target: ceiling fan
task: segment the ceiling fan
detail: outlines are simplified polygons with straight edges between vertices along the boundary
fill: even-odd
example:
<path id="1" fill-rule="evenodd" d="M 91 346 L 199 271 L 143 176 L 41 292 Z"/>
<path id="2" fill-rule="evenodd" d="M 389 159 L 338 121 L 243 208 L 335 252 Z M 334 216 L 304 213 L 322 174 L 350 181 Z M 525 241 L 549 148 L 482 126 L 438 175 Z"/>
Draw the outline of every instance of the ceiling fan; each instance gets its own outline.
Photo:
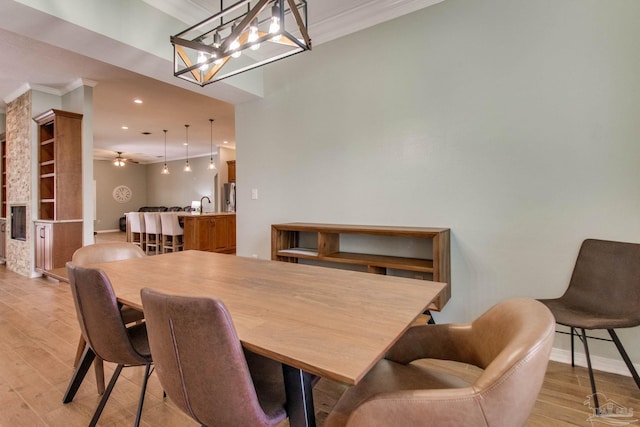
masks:
<path id="1" fill-rule="evenodd" d="M 131 159 L 123 158 L 122 156 L 123 152 L 116 151 L 117 155 L 113 161 L 114 166 L 119 167 L 123 167 L 126 163 L 130 163 L 137 164 L 140 163 Z"/>

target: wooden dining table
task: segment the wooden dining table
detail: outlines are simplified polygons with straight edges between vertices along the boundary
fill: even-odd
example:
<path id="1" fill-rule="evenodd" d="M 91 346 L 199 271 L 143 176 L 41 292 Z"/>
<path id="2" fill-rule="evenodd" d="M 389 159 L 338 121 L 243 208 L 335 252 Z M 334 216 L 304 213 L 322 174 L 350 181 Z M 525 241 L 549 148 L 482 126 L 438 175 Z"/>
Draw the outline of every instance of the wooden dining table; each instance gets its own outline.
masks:
<path id="1" fill-rule="evenodd" d="M 314 375 L 351 385 L 357 384 L 446 286 L 442 283 L 292 263 L 256 259 L 201 251 L 189 250 L 180 252 L 94 265 L 107 273 L 120 303 L 142 310 L 140 290 L 147 287 L 171 294 L 214 297 L 223 301 L 230 313 L 242 345 L 247 349 L 282 363 L 287 401 L 287 409 L 291 426 L 315 426 L 315 418 L 312 394 L 312 380 Z"/>

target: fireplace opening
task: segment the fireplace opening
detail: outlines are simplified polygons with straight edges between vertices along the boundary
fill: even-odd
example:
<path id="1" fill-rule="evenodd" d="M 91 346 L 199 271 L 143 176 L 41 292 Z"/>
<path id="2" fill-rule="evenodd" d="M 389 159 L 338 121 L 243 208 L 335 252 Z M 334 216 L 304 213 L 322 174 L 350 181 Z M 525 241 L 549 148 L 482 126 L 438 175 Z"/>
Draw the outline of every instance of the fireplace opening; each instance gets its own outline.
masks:
<path id="1" fill-rule="evenodd" d="M 11 206 L 11 239 L 23 241 L 26 241 L 26 206 Z"/>

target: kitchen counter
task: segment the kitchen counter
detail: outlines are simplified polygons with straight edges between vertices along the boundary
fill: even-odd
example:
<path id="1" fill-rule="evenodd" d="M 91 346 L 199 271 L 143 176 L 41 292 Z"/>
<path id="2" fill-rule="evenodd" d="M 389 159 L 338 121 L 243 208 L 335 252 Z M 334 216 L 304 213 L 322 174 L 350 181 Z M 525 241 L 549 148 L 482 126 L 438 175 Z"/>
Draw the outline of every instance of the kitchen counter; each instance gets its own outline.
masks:
<path id="1" fill-rule="evenodd" d="M 183 217 L 207 217 L 224 216 L 228 215 L 230 216 L 234 216 L 237 214 L 234 212 L 206 212 L 202 213 L 188 212 L 177 212 L 177 215 Z"/>
<path id="2" fill-rule="evenodd" d="M 218 212 L 216 213 L 205 213 L 201 214 L 193 213 L 185 213 L 181 215 L 184 225 L 184 250 L 192 249 L 215 252 L 235 254 L 236 248 L 236 216 L 234 212 Z"/>

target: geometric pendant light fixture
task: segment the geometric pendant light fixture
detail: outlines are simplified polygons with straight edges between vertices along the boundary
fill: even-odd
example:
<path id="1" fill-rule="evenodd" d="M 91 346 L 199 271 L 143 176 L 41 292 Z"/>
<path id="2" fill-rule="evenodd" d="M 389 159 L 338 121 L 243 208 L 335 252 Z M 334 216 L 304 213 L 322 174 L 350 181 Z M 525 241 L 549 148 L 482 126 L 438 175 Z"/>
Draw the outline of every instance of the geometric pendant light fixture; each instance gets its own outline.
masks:
<path id="1" fill-rule="evenodd" d="M 304 51 L 311 50 L 311 40 L 307 32 L 307 0 L 242 0 L 238 1 L 220 0 L 220 6 L 214 15 L 170 38 L 174 51 L 174 76 L 202 86 L 221 80 Z"/>

